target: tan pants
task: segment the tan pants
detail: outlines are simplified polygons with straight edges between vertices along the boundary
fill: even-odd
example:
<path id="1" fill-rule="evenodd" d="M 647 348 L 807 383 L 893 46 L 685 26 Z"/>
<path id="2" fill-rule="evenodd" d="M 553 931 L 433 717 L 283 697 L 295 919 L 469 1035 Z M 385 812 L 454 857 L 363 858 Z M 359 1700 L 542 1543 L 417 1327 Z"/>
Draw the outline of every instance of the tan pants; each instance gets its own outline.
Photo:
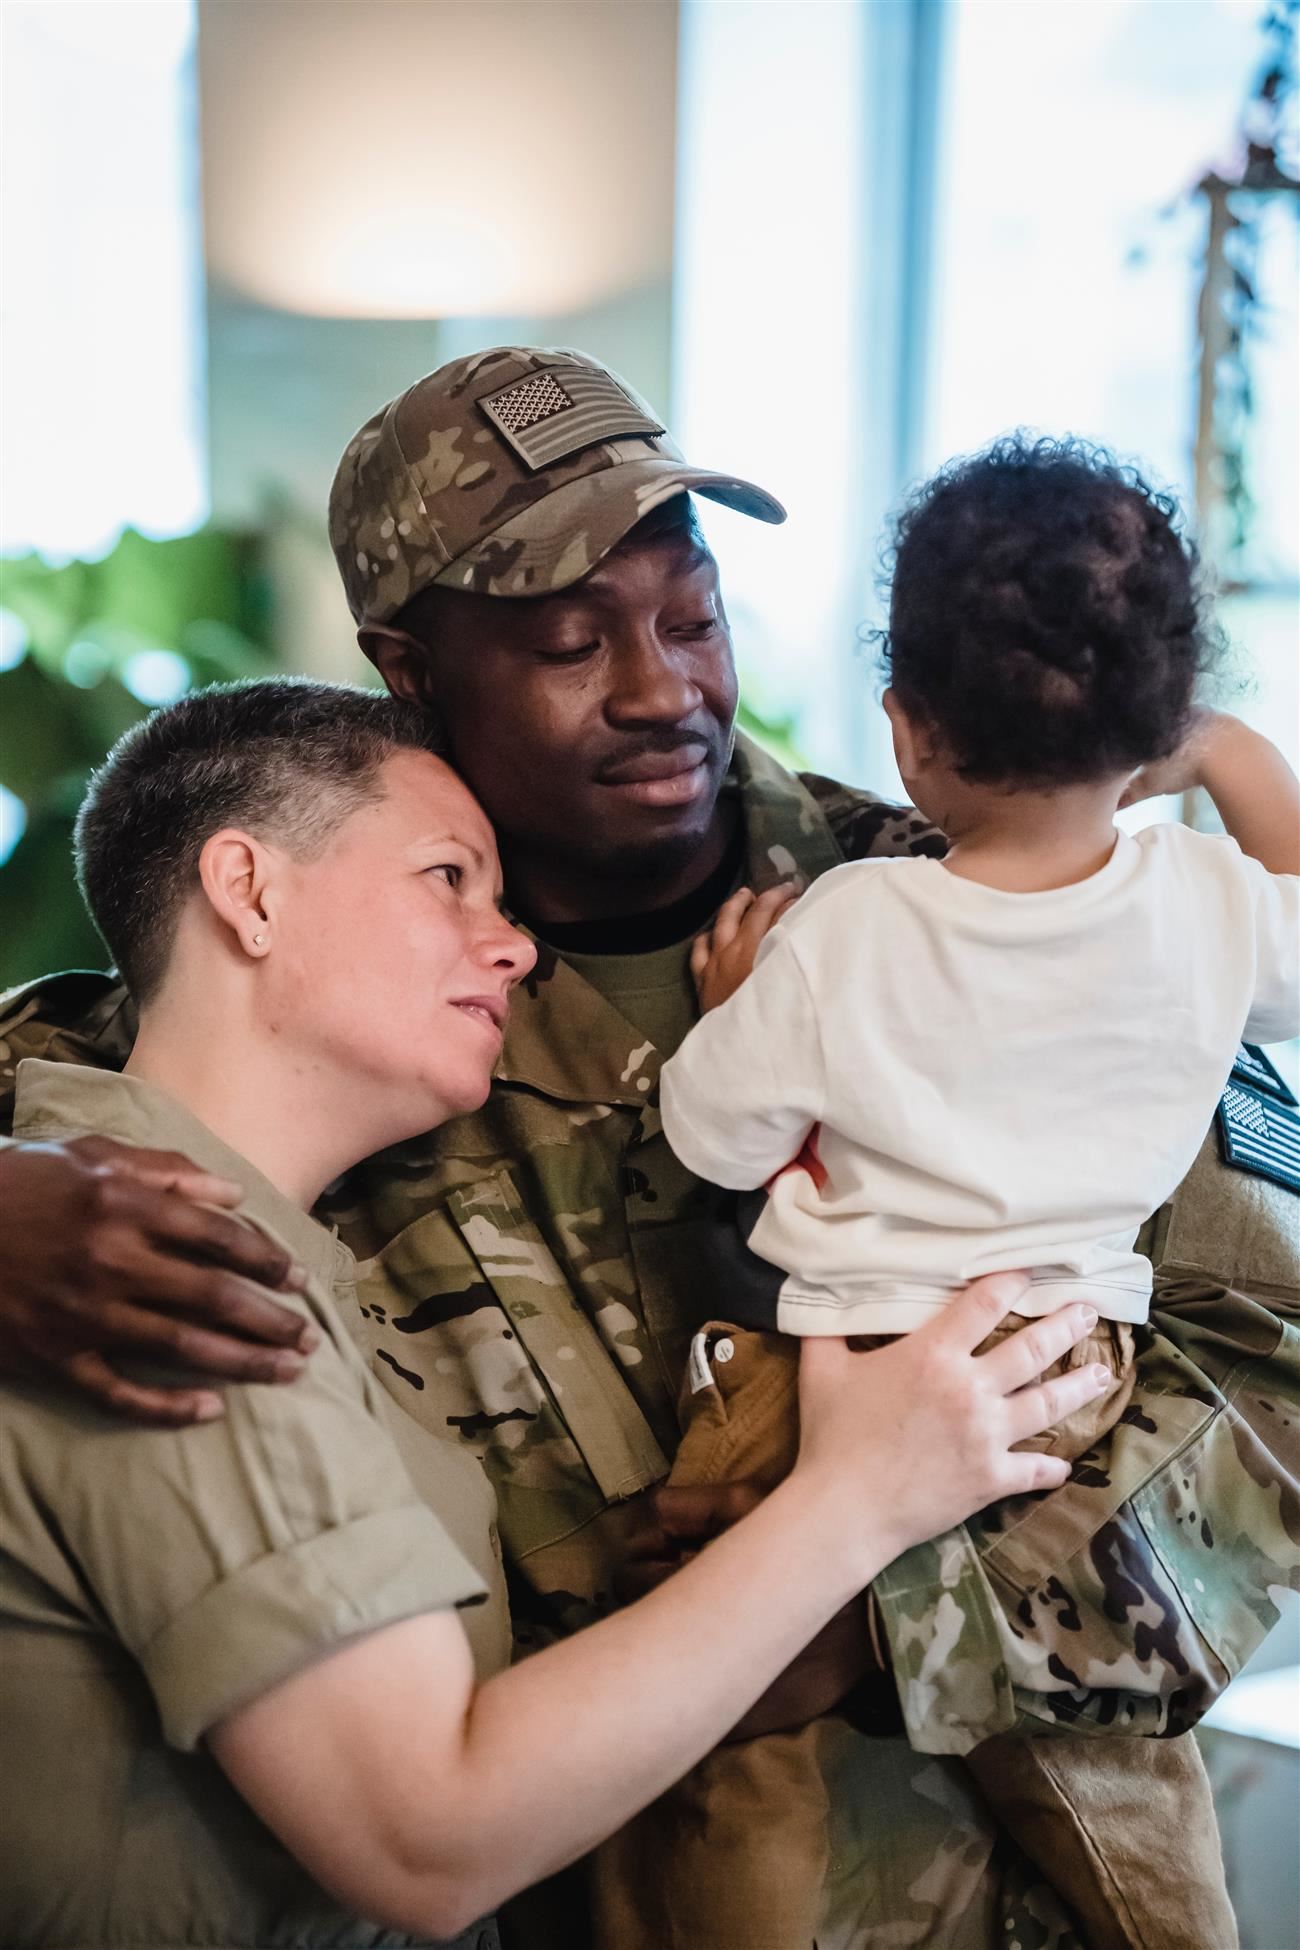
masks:
<path id="1" fill-rule="evenodd" d="M 1163 1741 L 1066 1735 L 1034 1739 L 1000 1735 L 965 1758 L 993 1815 L 1074 1909 L 1090 1950 L 1230 1950 L 1237 1937 L 1224 1890 L 1217 1828 L 1204 1771 L 1190 1736 Z M 597 1944 L 604 1950 L 813 1950 L 828 1856 L 826 1791 L 818 1762 L 819 1722 L 794 1732 L 721 1747 L 596 1853 L 593 1880 Z M 668 1482 L 700 1486 L 744 1479 L 769 1492 L 792 1468 L 798 1445 L 797 1340 L 713 1323 L 704 1333 L 710 1361 L 682 1391 L 683 1438 Z M 1134 1386 L 1132 1329 L 1104 1322 L 1055 1369 L 1101 1361 L 1115 1374 L 1113 1388 L 1031 1445 L 1072 1457 L 1085 1451 L 1122 1413 Z M 1024 1324 L 1011 1315 L 985 1346 Z"/>

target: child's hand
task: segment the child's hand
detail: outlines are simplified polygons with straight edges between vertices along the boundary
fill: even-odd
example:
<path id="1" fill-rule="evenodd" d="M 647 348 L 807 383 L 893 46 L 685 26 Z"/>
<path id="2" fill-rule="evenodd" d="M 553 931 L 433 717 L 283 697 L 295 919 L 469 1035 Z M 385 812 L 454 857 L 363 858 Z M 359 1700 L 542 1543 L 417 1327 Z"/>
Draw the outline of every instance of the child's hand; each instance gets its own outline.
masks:
<path id="1" fill-rule="evenodd" d="M 1173 753 L 1139 769 L 1130 780 L 1119 802 L 1121 809 L 1149 798 L 1194 790 L 1206 783 L 1205 772 L 1214 747 L 1238 723 L 1227 714 L 1207 709 L 1198 709 L 1193 714 L 1188 734 Z"/>
<path id="2" fill-rule="evenodd" d="M 756 897 L 750 888 L 742 888 L 721 907 L 710 930 L 702 931 L 693 944 L 690 961 L 702 1014 L 728 1000 L 751 972 L 757 951 L 764 937 L 798 897 L 801 889 L 786 881 Z"/>

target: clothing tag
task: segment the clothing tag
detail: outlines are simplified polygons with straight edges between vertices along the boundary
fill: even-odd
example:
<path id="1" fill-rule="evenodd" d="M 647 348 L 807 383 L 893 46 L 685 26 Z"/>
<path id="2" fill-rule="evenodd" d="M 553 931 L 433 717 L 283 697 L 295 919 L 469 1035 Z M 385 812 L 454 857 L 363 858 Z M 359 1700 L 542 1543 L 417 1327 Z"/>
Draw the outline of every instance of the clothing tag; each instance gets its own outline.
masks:
<path id="1" fill-rule="evenodd" d="M 1291 1101 L 1280 1101 L 1231 1080 L 1218 1107 L 1217 1118 L 1224 1161 L 1232 1168 L 1264 1178 L 1300 1194 L 1300 1113 Z"/>
<path id="2" fill-rule="evenodd" d="M 1242 1043 L 1231 1073 L 1233 1080 L 1243 1083 L 1283 1104 L 1296 1105 L 1297 1099 L 1277 1070 L 1259 1047 Z"/>
<path id="3" fill-rule="evenodd" d="M 688 1366 L 688 1373 L 691 1394 L 695 1394 L 712 1385 L 713 1379 L 708 1356 L 708 1339 L 707 1330 L 702 1329 L 694 1335 L 691 1345 Z"/>

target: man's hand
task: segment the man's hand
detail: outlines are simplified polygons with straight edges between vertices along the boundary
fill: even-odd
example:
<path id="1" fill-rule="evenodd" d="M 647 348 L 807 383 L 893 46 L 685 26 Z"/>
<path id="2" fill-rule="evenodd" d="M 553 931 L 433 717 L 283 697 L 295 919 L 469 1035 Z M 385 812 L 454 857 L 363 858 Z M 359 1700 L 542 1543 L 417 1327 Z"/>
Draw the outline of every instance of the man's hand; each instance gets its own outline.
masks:
<path id="1" fill-rule="evenodd" d="M 835 1709 L 875 1668 L 865 1610 L 866 1597 L 858 1596 L 840 1610 L 769 1687 L 727 1737 L 734 1742 L 771 1733 L 796 1729 Z M 712 1486 L 662 1486 L 648 1494 L 640 1506 L 617 1583 L 620 1598 L 630 1603 L 667 1579 L 709 1541 L 744 1516 L 762 1500 L 760 1492 L 750 1483 L 735 1482 Z"/>
<path id="2" fill-rule="evenodd" d="M 57 1377 L 72 1389 L 136 1421 L 174 1427 L 221 1415 L 221 1396 L 210 1388 L 141 1386 L 114 1371 L 112 1356 L 160 1359 L 218 1381 L 293 1381 L 319 1335 L 300 1315 L 277 1304 L 265 1289 L 301 1290 L 306 1278 L 281 1249 L 227 1211 L 243 1197 L 239 1186 L 200 1170 L 176 1153 L 140 1149 L 92 1136 L 61 1143 L 19 1144 L 0 1151 L 0 1373 Z"/>
<path id="3" fill-rule="evenodd" d="M 699 934 L 692 947 L 690 963 L 702 1014 L 728 1000 L 752 971 L 755 957 L 764 937 L 797 899 L 802 888 L 786 881 L 756 897 L 750 888 L 739 889 L 720 909 L 711 928 Z"/>

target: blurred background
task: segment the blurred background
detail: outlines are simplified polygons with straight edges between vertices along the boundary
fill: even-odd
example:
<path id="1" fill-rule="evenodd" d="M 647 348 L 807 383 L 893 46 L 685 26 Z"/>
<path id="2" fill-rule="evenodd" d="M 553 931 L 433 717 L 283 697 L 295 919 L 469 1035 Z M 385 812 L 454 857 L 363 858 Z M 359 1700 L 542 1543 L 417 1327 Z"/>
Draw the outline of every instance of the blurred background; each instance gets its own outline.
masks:
<path id="1" fill-rule="evenodd" d="M 8 0 L 1 9 L 3 331 L 0 400 L 0 986 L 102 958 L 71 881 L 67 837 L 88 769 L 133 718 L 198 682 L 281 667 L 368 682 L 325 542 L 325 496 L 343 444 L 378 404 L 448 357 L 505 340 L 578 346 L 607 360 L 662 410 L 691 458 L 760 480 L 790 508 L 775 533 L 705 502 L 700 510 L 722 564 L 749 721 L 782 754 L 888 792 L 897 790 L 866 635 L 880 618 L 879 549 L 886 512 L 926 470 L 1016 424 L 1089 435 L 1141 461 L 1183 499 L 1215 576 L 1232 648 L 1222 698 L 1300 756 L 1300 407 L 1295 0 L 257 0 Z M 1295 1611 L 1208 1744 L 1223 1788 L 1225 1829 L 1247 1946 L 1271 1950 L 1300 1940 Z M 1139 817 L 1204 816 L 1196 806 L 1160 802 Z"/>
<path id="2" fill-rule="evenodd" d="M 277 666 L 368 681 L 326 546 L 323 513 L 336 457 L 361 420 L 420 374 L 465 351 L 509 339 L 579 346 L 607 360 L 662 409 L 691 457 L 763 481 L 791 510 L 779 533 L 703 503 L 735 627 L 747 711 L 774 746 L 822 770 L 896 791 L 869 651 L 884 517 L 911 481 L 1014 424 L 1085 434 L 1139 458 L 1187 504 L 1219 582 L 1232 644 L 1227 699 L 1295 754 L 1299 739 L 1300 399 L 1295 0 L 332 0 L 5 0 L 3 32 L 3 360 L 0 364 L 0 985 L 100 957 L 67 869 L 67 834 L 87 769 L 131 718 L 193 683 Z"/>

